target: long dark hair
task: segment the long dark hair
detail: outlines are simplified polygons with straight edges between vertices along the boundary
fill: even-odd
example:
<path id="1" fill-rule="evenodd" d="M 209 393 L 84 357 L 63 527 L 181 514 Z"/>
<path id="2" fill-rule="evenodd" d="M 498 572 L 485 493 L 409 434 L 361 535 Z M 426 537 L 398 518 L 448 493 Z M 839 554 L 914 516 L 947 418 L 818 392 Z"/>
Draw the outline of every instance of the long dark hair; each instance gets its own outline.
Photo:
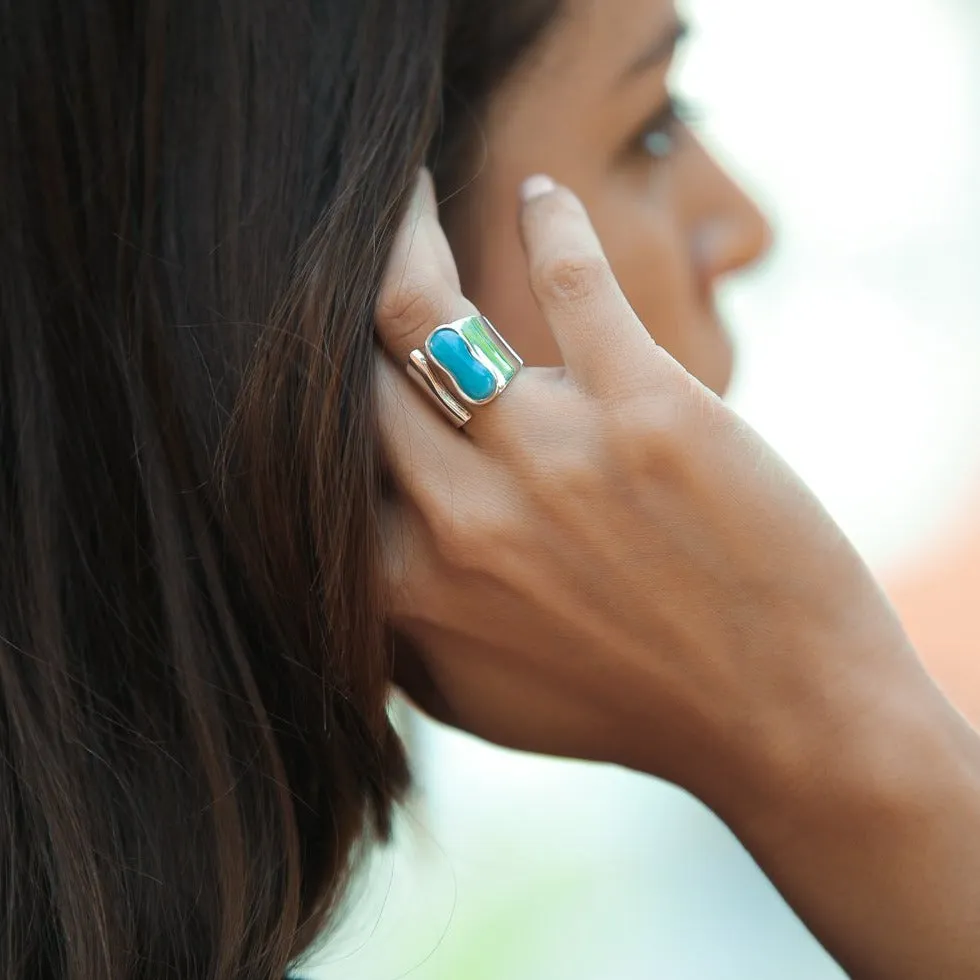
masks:
<path id="1" fill-rule="evenodd" d="M 378 454 L 372 393 L 373 307 L 394 232 L 423 161 L 458 177 L 465 151 L 464 119 L 477 119 L 488 94 L 545 24 L 553 3 L 512 0 L 0 0 L 0 939 L 2 977 L 269 980 L 312 940 L 340 896 L 359 841 L 386 833 L 408 770 L 386 710 L 392 672 L 377 574 L 383 466 Z"/>

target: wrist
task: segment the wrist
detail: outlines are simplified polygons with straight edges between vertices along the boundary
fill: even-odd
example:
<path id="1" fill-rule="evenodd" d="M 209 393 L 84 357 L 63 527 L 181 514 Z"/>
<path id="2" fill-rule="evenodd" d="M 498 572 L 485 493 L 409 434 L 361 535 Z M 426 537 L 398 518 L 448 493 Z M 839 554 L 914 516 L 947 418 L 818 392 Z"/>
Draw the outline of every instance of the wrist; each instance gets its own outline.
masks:
<path id="1" fill-rule="evenodd" d="M 933 780 L 946 778 L 958 767 L 980 772 L 980 740 L 929 677 L 889 605 L 872 598 L 843 605 L 823 621 L 811 619 L 803 632 L 794 630 L 780 647 L 782 670 L 772 672 L 763 684 L 755 678 L 735 717 L 732 711 L 724 721 L 722 767 L 705 773 L 704 785 L 689 787 L 732 824 L 747 824 L 776 817 L 862 802 L 902 809 L 906 795 L 916 796 Z"/>
<path id="2" fill-rule="evenodd" d="M 809 753 L 770 771 L 768 783 L 755 782 L 755 793 L 732 797 L 737 805 L 723 817 L 803 921 L 852 977 L 900 980 L 929 976 L 976 977 L 978 915 L 980 892 L 972 846 L 980 820 L 980 739 L 924 675 L 884 688 L 874 703 L 831 738 L 811 743 Z"/>
<path id="3" fill-rule="evenodd" d="M 792 836 L 802 841 L 839 835 L 893 835 L 896 840 L 908 833 L 908 844 L 914 847 L 916 827 L 942 818 L 943 810 L 962 802 L 959 812 L 980 817 L 980 738 L 915 662 L 868 687 L 853 687 L 831 704 L 826 701 L 811 712 L 800 711 L 787 732 L 772 734 L 770 747 L 755 753 L 736 769 L 738 776 L 716 800 L 707 800 L 752 850 L 776 849 L 781 838 Z"/>
<path id="4" fill-rule="evenodd" d="M 610 760 L 667 780 L 691 792 L 741 835 L 757 825 L 772 825 L 857 806 L 875 806 L 898 812 L 915 805 L 932 786 L 955 778 L 975 782 L 980 793 L 980 738 L 930 679 L 887 604 L 875 602 L 854 613 L 847 624 L 832 630 L 815 630 L 789 637 L 772 661 L 768 676 L 746 672 L 739 678 L 746 682 L 713 694 L 697 712 L 685 712 L 668 726 L 657 712 L 653 739 L 637 733 Z M 628 731 L 642 732 L 642 717 Z M 669 729 L 669 742 L 661 736 Z"/>

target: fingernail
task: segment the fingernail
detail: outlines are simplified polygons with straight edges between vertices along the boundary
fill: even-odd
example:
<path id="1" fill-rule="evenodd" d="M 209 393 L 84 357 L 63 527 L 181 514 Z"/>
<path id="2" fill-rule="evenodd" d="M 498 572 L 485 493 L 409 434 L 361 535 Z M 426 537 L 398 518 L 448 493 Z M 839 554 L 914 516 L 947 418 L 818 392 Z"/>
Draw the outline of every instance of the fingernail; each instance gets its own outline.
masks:
<path id="1" fill-rule="evenodd" d="M 521 186 L 520 193 L 522 200 L 526 203 L 552 192 L 556 189 L 556 184 L 554 180 L 548 176 L 543 174 L 539 174 L 530 177 L 525 180 Z"/>

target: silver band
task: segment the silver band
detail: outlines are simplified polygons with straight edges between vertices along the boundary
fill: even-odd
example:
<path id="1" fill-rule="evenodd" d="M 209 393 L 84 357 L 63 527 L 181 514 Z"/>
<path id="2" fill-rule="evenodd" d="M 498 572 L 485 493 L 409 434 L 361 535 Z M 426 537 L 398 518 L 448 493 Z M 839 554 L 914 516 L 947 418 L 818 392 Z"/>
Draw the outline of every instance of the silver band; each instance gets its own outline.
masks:
<path id="1" fill-rule="evenodd" d="M 523 367 L 523 361 L 485 317 L 474 315 L 435 328 L 426 339 L 424 350 L 416 349 L 411 352 L 407 369 L 409 374 L 431 398 L 454 426 L 461 428 L 472 419 L 473 409 L 488 405 L 503 393 Z"/>

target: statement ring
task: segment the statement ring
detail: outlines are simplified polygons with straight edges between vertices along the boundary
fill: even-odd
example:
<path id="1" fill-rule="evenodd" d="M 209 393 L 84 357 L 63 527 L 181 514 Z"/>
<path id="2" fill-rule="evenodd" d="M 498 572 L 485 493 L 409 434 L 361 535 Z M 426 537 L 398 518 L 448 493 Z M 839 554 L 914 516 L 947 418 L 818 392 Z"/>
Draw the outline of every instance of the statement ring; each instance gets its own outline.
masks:
<path id="1" fill-rule="evenodd" d="M 484 316 L 474 315 L 435 328 L 426 339 L 423 349 L 414 349 L 409 356 L 408 373 L 427 393 L 450 421 L 459 429 L 472 420 L 473 410 L 490 404 L 504 392 L 523 367 L 523 361 Z"/>

